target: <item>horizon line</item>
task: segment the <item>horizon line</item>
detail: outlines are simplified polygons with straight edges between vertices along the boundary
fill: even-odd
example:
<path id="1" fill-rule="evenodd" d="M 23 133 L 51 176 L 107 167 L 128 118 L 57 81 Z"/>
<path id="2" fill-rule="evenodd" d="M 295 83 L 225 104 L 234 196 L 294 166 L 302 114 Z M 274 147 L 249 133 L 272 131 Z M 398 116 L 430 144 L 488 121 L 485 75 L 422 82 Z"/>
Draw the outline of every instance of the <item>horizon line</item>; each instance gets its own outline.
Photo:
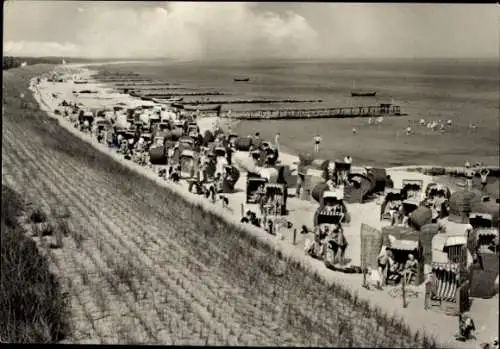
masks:
<path id="1" fill-rule="evenodd" d="M 178 61 L 184 62 L 189 61 L 193 62 L 198 61 L 204 61 L 208 62 L 213 61 L 240 61 L 244 62 L 251 61 L 281 60 L 292 61 L 311 61 L 326 60 L 339 61 L 346 60 L 369 61 L 383 60 L 387 61 L 392 60 L 498 60 L 500 57 L 486 56 L 447 57 L 446 56 L 440 57 L 410 57 L 406 56 L 396 57 L 351 57 L 347 56 L 343 57 L 322 57 L 296 58 L 280 57 L 258 58 L 207 58 L 191 59 L 183 58 L 161 57 L 96 57 L 74 56 L 56 55 L 46 56 L 24 55 L 13 55 L 4 53 L 3 58 L 8 57 L 30 59 L 28 58 L 51 59 L 66 59 L 85 60 L 130 61 L 157 61 L 161 60 Z"/>

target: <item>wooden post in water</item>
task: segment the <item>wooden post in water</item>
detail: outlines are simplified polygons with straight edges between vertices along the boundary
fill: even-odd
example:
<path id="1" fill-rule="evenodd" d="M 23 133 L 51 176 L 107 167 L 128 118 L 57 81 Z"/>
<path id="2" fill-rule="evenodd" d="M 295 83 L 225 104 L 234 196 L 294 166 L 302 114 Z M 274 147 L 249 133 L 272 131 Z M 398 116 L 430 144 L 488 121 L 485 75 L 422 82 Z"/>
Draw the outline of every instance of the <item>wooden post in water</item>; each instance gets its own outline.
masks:
<path id="1" fill-rule="evenodd" d="M 296 242 L 297 230 L 298 229 L 294 228 L 293 233 L 293 245 L 296 245 Z"/>
<path id="2" fill-rule="evenodd" d="M 241 216 L 243 219 L 244 215 L 244 205 L 242 202 L 240 206 L 241 210 Z"/>

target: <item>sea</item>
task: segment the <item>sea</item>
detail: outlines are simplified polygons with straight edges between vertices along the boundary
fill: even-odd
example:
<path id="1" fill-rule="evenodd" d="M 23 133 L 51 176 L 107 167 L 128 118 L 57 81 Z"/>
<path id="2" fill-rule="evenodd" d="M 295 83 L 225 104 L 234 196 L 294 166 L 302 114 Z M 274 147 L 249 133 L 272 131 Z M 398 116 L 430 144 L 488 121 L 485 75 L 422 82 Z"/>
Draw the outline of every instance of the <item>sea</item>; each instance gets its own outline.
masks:
<path id="1" fill-rule="evenodd" d="M 462 60 L 453 59 L 439 60 L 422 59 L 386 60 L 319 60 L 299 61 L 277 60 L 183 62 L 159 61 L 103 66 L 104 70 L 136 72 L 147 78 L 165 81 L 192 89 L 221 91 L 225 96 L 211 96 L 202 98 L 269 99 L 323 100 L 315 103 L 279 104 L 239 104 L 223 105 L 223 115 L 229 110 L 250 109 L 342 107 L 357 106 L 375 106 L 381 103 L 392 103 L 400 106 L 405 116 L 386 117 L 378 124 L 370 123 L 368 118 L 257 121 L 240 121 L 234 125 L 233 131 L 241 135 L 260 133 L 262 139 L 273 140 L 276 133 L 280 133 L 280 149 L 295 154 L 313 151 L 313 138 L 317 133 L 323 138 L 318 158 L 337 159 L 349 154 L 355 163 L 367 165 L 388 167 L 410 165 L 462 166 L 466 160 L 472 163 L 480 162 L 492 166 L 499 166 L 499 116 L 500 111 L 499 64 L 497 60 L 474 59 Z M 444 132 L 434 131 L 418 125 L 420 119 L 446 122 L 451 119 L 451 126 L 446 126 Z M 376 97 L 350 97 L 352 89 L 373 90 L 377 91 Z M 250 78 L 249 82 L 235 82 L 234 78 Z M 407 126 L 412 127 L 413 134 L 406 135 Z M 187 101 L 201 97 L 187 97 Z"/>

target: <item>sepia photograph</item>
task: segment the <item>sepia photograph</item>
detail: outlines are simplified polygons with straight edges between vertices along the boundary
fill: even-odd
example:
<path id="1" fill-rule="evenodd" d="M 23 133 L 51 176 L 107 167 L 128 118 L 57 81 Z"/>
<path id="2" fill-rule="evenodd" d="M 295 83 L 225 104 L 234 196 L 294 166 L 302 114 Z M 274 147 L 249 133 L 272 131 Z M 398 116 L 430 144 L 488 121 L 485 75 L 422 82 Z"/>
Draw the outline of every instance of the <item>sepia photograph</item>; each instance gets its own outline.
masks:
<path id="1" fill-rule="evenodd" d="M 203 346 L 498 349 L 499 318 L 500 114 L 500 18 L 497 4 L 288 2 L 6 0 L 3 4 L 2 150 L 0 343 Z"/>

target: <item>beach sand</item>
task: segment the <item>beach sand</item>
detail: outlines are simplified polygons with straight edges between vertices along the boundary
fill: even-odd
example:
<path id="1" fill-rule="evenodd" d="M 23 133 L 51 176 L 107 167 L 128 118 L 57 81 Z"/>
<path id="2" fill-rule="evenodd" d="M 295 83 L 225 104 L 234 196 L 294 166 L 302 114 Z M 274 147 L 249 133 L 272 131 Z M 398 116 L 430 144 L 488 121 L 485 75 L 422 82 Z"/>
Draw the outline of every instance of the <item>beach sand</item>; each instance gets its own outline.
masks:
<path id="1" fill-rule="evenodd" d="M 315 270 L 328 280 L 333 280 L 359 293 L 360 297 L 369 299 L 372 303 L 379 306 L 390 314 L 394 313 L 403 317 L 413 330 L 423 330 L 435 336 L 439 343 L 447 347 L 462 348 L 476 347 L 481 342 L 489 342 L 493 338 L 498 336 L 498 294 L 494 299 L 486 300 L 476 299 L 470 312 L 478 327 L 477 340 L 465 343 L 457 342 L 452 338 L 457 330 L 457 319 L 438 313 L 424 310 L 424 286 L 419 287 L 420 295 L 417 299 L 409 299 L 408 308 L 401 307 L 401 300 L 391 297 L 388 293 L 389 288 L 383 291 L 369 291 L 361 287 L 363 277 L 359 274 L 345 274 L 327 269 L 322 262 L 306 257 L 303 251 L 305 239 L 311 238 L 311 234 L 302 235 L 298 233 L 296 244 L 293 244 L 293 228 L 282 232 L 284 240 L 276 242 L 296 258 L 302 260 L 309 259 Z M 76 88 L 72 82 L 60 83 L 44 82 L 34 89 L 36 98 L 49 115 L 58 119 L 61 125 L 96 148 L 108 154 L 114 159 L 153 179 L 162 186 L 173 187 L 170 183 L 161 181 L 150 169 L 142 167 L 124 159 L 121 155 L 101 144 L 88 135 L 83 134 L 73 127 L 69 121 L 53 113 L 62 100 L 82 102 L 89 108 L 111 107 L 120 101 L 129 105 L 145 104 L 149 102 L 138 101 L 127 95 L 107 95 L 105 84 L 93 83 L 85 84 L 85 89 L 97 90 L 98 94 L 94 94 L 83 100 L 71 93 Z M 348 210 L 352 218 L 351 222 L 343 228 L 349 244 L 345 257 L 354 265 L 359 265 L 361 253 L 360 230 L 362 222 L 380 230 L 382 224 L 379 219 L 380 207 L 376 201 L 363 204 L 347 204 Z M 299 232 L 302 225 L 312 228 L 313 214 L 317 206 L 317 202 L 300 200 L 292 196 L 288 201 L 289 214 L 287 218 Z M 242 206 L 244 211 L 250 209 L 257 212 L 256 205 L 245 205 L 246 175 L 242 170 L 241 176 L 236 185 L 236 193 L 228 195 L 230 206 L 226 214 L 239 219 Z M 401 186 L 403 179 L 418 179 L 424 181 L 424 187 L 436 179 L 419 173 L 388 169 L 388 173 L 392 177 L 396 187 Z M 212 128 L 217 121 L 227 130 L 228 121 L 215 118 L 202 118 L 198 120 L 201 131 Z M 280 153 L 280 162 L 293 167 L 298 158 L 293 154 Z M 235 163 L 246 164 L 250 161 L 247 153 L 238 152 L 233 156 Z M 187 184 L 183 181 L 174 191 L 180 190 L 187 198 Z M 262 231 L 260 237 L 266 240 L 277 239 Z M 89 75 L 91 71 L 82 69 L 80 75 Z M 98 99 L 105 96 L 113 98 L 109 99 Z M 58 97 L 54 98 L 52 93 L 57 93 Z"/>

